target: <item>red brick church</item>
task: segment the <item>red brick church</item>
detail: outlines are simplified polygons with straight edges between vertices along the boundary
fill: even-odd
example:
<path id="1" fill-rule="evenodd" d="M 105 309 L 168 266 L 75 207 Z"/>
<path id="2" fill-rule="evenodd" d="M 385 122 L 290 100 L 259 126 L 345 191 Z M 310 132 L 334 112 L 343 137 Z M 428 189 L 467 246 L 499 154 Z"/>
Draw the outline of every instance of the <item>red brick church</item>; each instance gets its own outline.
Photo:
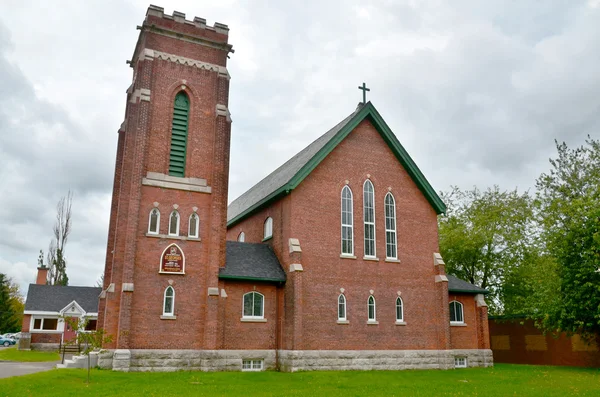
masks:
<path id="1" fill-rule="evenodd" d="M 98 323 L 113 338 L 98 361 L 102 367 L 125 371 L 194 369 L 203 370 L 279 370 L 448 368 L 492 365 L 484 290 L 446 274 L 438 246 L 437 217 L 446 207 L 371 102 L 362 103 L 335 126 L 227 206 L 231 121 L 228 103 L 230 76 L 227 69 L 227 56 L 233 52 L 226 25 L 207 26 L 203 18 L 186 19 L 182 12 L 165 15 L 161 7 L 149 6 L 131 61 L 133 80 L 127 92 L 126 114 L 119 133 L 103 291 L 100 296 Z"/>

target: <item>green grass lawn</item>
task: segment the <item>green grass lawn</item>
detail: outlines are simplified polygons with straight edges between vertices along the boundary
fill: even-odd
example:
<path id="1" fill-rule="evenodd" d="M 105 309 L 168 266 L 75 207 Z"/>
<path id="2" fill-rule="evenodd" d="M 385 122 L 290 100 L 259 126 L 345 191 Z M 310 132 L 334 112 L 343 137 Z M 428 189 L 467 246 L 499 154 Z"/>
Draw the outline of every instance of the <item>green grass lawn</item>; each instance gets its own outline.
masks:
<path id="1" fill-rule="evenodd" d="M 0 379 L 0 396 L 189 396 L 289 396 L 441 396 L 600 396 L 600 369 L 585 369 L 565 367 L 533 366 L 498 364 L 494 368 L 482 369 L 399 371 L 367 371 L 277 373 L 273 372 L 243 373 L 239 372 L 231 373 L 176 372 L 172 373 L 122 373 L 105 370 L 92 370 L 90 385 L 85 384 L 86 370 L 54 370 L 31 375 Z"/>
<path id="2" fill-rule="evenodd" d="M 56 352 L 28 351 L 21 351 L 14 347 L 8 348 L 0 348 L 0 361 L 9 361 L 32 362 L 43 362 L 56 361 L 60 359 L 60 355 Z"/>

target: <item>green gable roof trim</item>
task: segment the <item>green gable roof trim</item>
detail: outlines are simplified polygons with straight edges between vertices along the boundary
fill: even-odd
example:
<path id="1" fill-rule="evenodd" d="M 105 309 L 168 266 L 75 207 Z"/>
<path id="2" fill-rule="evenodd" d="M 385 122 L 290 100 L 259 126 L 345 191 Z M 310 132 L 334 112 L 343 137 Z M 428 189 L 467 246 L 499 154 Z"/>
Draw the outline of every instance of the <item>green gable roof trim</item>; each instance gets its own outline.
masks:
<path id="1" fill-rule="evenodd" d="M 228 227 L 232 226 L 296 188 L 325 158 L 352 131 L 364 120 L 368 119 L 373 125 L 432 206 L 437 214 L 445 213 L 446 209 L 445 205 L 383 119 L 372 103 L 360 104 L 354 112 L 258 183 L 231 203 L 228 208 Z"/>

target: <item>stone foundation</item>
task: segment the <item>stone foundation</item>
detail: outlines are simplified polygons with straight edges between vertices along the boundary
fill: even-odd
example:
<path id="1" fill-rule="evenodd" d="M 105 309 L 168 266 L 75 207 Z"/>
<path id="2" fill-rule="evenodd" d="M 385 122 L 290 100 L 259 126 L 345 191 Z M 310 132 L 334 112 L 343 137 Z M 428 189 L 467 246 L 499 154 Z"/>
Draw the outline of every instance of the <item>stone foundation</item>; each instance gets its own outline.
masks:
<path id="1" fill-rule="evenodd" d="M 50 351 L 55 351 L 59 350 L 60 344 L 58 343 L 30 343 L 30 348 L 31 350 Z"/>
<path id="2" fill-rule="evenodd" d="M 371 351 L 339 350 L 326 350 L 298 351 L 282 350 L 277 352 L 273 350 L 161 350 L 139 349 L 121 350 L 107 350 L 100 353 L 98 360 L 99 367 L 118 371 L 133 372 L 153 371 L 162 372 L 183 370 L 204 371 L 242 371 L 242 359 L 263 359 L 263 370 L 279 370 L 287 372 L 321 370 L 393 370 L 416 369 L 454 369 L 454 357 L 466 357 L 468 367 L 488 367 L 493 366 L 492 350 L 375 350 Z M 279 368 L 276 364 L 279 359 Z"/>

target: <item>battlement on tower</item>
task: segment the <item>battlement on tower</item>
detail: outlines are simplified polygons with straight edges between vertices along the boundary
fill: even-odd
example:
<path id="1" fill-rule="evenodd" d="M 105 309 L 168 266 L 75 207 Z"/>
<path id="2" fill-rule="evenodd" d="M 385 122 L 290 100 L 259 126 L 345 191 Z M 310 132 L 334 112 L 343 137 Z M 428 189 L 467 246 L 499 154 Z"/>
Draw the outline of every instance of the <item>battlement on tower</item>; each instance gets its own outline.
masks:
<path id="1" fill-rule="evenodd" d="M 180 33 L 204 37 L 213 40 L 226 43 L 229 30 L 228 25 L 216 22 L 215 21 L 214 26 L 207 26 L 206 19 L 194 16 L 193 20 L 186 20 L 186 14 L 175 10 L 172 15 L 164 14 L 164 7 L 150 5 L 147 11 L 144 26 L 152 26 L 169 30 L 176 31 Z"/>

